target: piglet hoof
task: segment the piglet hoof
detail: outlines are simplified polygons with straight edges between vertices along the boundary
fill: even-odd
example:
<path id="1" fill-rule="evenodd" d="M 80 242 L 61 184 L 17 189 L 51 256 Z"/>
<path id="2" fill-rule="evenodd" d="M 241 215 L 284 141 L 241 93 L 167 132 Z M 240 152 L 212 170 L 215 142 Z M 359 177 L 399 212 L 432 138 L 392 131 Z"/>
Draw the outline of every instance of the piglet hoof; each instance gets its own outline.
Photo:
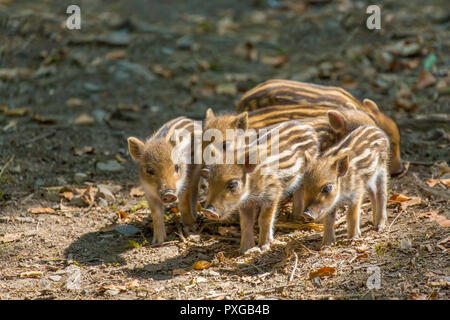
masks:
<path id="1" fill-rule="evenodd" d="M 154 235 L 152 240 L 152 244 L 161 244 L 165 242 L 167 238 L 165 234 L 163 235 Z"/>
<path id="2" fill-rule="evenodd" d="M 183 226 L 183 232 L 185 236 L 188 236 L 192 234 L 197 232 L 199 230 L 199 226 L 196 224 L 192 224 L 194 225 L 187 225 Z"/>
<path id="3" fill-rule="evenodd" d="M 378 232 L 380 232 L 385 229 L 385 223 L 378 223 L 380 224 L 375 224 L 374 226 L 374 230 Z"/>
<path id="4" fill-rule="evenodd" d="M 249 249 L 248 249 L 244 251 L 241 250 L 241 253 L 242 251 L 244 256 L 248 256 L 260 254 L 262 253 L 261 249 L 258 247 L 254 247 Z"/>

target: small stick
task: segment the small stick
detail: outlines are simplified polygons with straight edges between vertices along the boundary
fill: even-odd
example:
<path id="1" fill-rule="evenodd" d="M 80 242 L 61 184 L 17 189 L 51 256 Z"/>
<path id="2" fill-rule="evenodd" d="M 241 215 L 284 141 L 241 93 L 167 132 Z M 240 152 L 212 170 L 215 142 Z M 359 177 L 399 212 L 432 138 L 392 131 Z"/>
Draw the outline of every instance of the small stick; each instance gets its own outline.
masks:
<path id="1" fill-rule="evenodd" d="M 291 282 L 293 279 L 295 272 L 297 268 L 298 261 L 298 257 L 296 253 L 294 251 L 293 253 L 295 257 L 295 260 L 294 267 L 290 275 L 288 282 Z"/>
<path id="2" fill-rule="evenodd" d="M 32 143 L 47 137 L 54 135 L 57 132 L 54 130 L 50 130 L 52 131 L 45 132 L 33 138 L 18 144 L 19 147 L 25 145 Z"/>
<path id="3" fill-rule="evenodd" d="M 14 160 L 15 156 L 16 155 L 12 155 L 10 158 L 2 168 L 0 172 L 0 178 L 1 178 L 6 169 L 10 163 Z"/>
<path id="4" fill-rule="evenodd" d="M 387 233 L 389 234 L 392 226 L 394 223 L 402 213 L 403 211 L 403 210 L 399 212 L 399 213 L 394 219 L 391 223 L 388 229 Z"/>

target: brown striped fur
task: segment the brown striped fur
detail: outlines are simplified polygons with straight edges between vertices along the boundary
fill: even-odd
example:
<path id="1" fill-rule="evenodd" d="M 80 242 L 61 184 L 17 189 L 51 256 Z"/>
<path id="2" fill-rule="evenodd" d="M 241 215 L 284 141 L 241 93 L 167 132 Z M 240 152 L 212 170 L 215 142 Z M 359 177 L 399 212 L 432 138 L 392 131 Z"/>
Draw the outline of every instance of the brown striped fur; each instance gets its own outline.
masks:
<path id="1" fill-rule="evenodd" d="M 299 206 L 305 205 L 305 215 L 315 219 L 325 218 L 323 245 L 329 245 L 335 241 L 334 228 L 336 210 L 345 204 L 349 206 L 347 214 L 347 234 L 350 239 L 360 236 L 360 208 L 363 197 L 367 191 L 372 203 L 373 223 L 376 230 L 384 229 L 386 220 L 387 172 L 389 145 L 389 140 L 384 131 L 376 127 L 368 125 L 358 128 L 345 137 L 341 142 L 327 150 L 319 156 L 307 162 L 307 166 L 303 178 L 302 184 L 297 191 Z"/>
<path id="2" fill-rule="evenodd" d="M 400 134 L 396 123 L 390 118 L 380 111 L 376 103 L 369 99 L 364 99 L 362 103 L 344 89 L 338 87 L 318 85 L 315 84 L 286 80 L 273 79 L 262 83 L 247 92 L 239 101 L 236 110 L 237 112 L 250 111 L 276 105 L 284 105 L 288 108 L 292 109 L 295 104 L 297 108 L 317 109 L 321 110 L 326 109 L 334 109 L 342 107 L 353 108 L 353 106 L 369 114 L 380 128 L 384 130 L 391 140 L 391 149 L 390 172 L 393 176 L 400 174 L 404 169 L 401 158 L 400 149 Z"/>
<path id="3" fill-rule="evenodd" d="M 269 249 L 273 236 L 272 231 L 275 217 L 280 201 L 290 196 L 297 188 L 301 181 L 302 173 L 305 166 L 304 153 L 307 149 L 312 156 L 318 151 L 318 141 L 314 129 L 310 126 L 294 120 L 275 125 L 268 129 L 267 142 L 262 133 L 258 139 L 258 143 L 269 146 L 268 157 L 272 156 L 270 147 L 273 135 L 278 133 L 278 153 L 276 157 L 278 164 L 269 158 L 265 160 L 258 159 L 256 164 L 249 164 L 249 152 L 256 151 L 256 144 L 248 144 L 245 161 L 240 164 L 215 164 L 209 166 L 208 175 L 209 189 L 207 199 L 203 213 L 211 219 L 222 220 L 235 211 L 239 211 L 241 228 L 241 252 L 245 252 L 255 246 L 253 228 L 258 215 L 259 233 L 259 247 L 263 250 Z M 265 170 L 271 174 L 263 174 Z"/>
<path id="4" fill-rule="evenodd" d="M 180 117 L 170 121 L 163 126 L 145 142 L 133 137 L 128 138 L 128 143 L 129 151 L 132 157 L 138 164 L 139 175 L 141 184 L 143 186 L 151 212 L 153 223 L 153 243 L 163 243 L 167 238 L 164 223 L 164 204 L 179 200 L 179 206 L 184 226 L 191 226 L 195 223 L 196 210 L 195 212 L 196 204 L 198 180 L 197 175 L 193 174 L 191 165 L 181 163 L 173 163 L 171 156 L 176 142 L 173 138 L 177 129 L 184 129 L 191 133 L 193 129 L 193 120 L 184 117 Z"/>

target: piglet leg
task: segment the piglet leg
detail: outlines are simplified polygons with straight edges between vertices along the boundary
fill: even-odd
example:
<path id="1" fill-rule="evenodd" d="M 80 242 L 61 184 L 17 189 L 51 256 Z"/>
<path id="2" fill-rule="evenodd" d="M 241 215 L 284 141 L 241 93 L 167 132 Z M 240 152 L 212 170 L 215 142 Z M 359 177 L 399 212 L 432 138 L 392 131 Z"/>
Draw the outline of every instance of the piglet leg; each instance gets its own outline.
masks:
<path id="1" fill-rule="evenodd" d="M 324 233 L 322 245 L 324 246 L 328 246 L 335 242 L 335 232 L 334 227 L 336 216 L 336 210 L 332 210 L 332 211 L 328 213 L 325 217 L 324 226 Z"/>
<path id="2" fill-rule="evenodd" d="M 162 202 L 159 198 L 155 197 L 148 196 L 147 199 L 151 213 L 153 225 L 153 238 L 152 243 L 156 244 L 160 244 L 164 242 L 167 238 L 164 222 L 164 207 Z"/>
<path id="3" fill-rule="evenodd" d="M 257 213 L 257 209 L 256 205 L 250 205 L 240 209 L 240 215 L 241 239 L 240 252 L 244 253 L 255 246 L 254 235 L 254 228 L 255 218 Z"/>
<path id="4" fill-rule="evenodd" d="M 377 175 L 376 186 L 376 193 L 375 197 L 376 207 L 376 214 L 374 218 L 374 226 L 375 230 L 380 231 L 384 228 L 386 223 L 387 217 L 386 207 L 387 197 L 387 173 L 383 170 Z"/>
<path id="5" fill-rule="evenodd" d="M 347 235 L 349 239 L 353 239 L 358 237 L 361 235 L 360 228 L 360 209 L 362 200 L 362 196 L 360 196 L 353 200 L 353 202 L 348 209 L 347 216 Z"/>

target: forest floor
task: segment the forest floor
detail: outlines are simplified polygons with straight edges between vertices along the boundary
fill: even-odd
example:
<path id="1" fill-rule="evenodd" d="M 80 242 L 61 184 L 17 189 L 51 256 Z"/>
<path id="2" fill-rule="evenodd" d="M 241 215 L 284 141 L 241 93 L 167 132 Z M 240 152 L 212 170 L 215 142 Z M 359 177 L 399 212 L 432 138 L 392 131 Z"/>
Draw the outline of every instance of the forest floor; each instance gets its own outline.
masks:
<path id="1" fill-rule="evenodd" d="M 450 1 L 381 1 L 382 30 L 367 30 L 366 23 L 368 1 L 239 1 L 235 0 L 145 1 L 42 1 L 0 0 L 0 299 L 426 299 L 450 299 L 449 208 L 450 86 Z M 320 249 L 322 233 L 320 224 L 290 224 L 285 217 L 289 204 L 278 215 L 274 237 L 282 242 L 264 254 L 245 256 L 239 254 L 239 225 L 236 218 L 226 225 L 200 220 L 201 233 L 183 237 L 178 210 L 168 209 L 166 216 L 169 240 L 161 246 L 151 246 L 152 222 L 138 186 L 137 168 L 127 151 L 127 136 L 147 137 L 170 118 L 183 115 L 202 120 L 206 109 L 232 111 L 242 94 L 257 84 L 272 78 L 287 79 L 342 86 L 360 99 L 371 98 L 399 124 L 402 137 L 402 158 L 410 163 L 407 174 L 389 181 L 388 226 L 382 233 L 373 231 L 369 222 L 371 210 L 367 200 L 363 206 L 362 237 L 352 242 L 345 239 L 346 222 L 339 223 L 337 244 L 324 250 Z M 68 30 L 65 26 L 67 5 L 79 3 L 81 8 L 82 30 Z"/>

